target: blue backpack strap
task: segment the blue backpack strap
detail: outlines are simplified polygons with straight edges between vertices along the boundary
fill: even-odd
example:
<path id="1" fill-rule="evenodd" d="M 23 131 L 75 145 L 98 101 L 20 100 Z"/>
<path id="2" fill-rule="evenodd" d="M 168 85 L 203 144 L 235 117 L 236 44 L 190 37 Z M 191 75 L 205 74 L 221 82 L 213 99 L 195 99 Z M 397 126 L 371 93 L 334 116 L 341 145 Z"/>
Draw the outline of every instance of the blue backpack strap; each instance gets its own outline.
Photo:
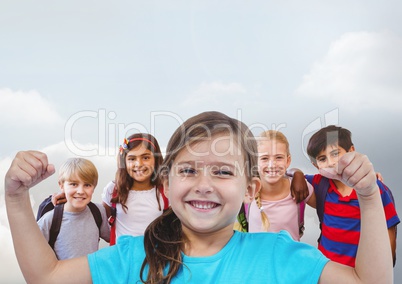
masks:
<path id="1" fill-rule="evenodd" d="M 329 180 L 328 178 L 321 176 L 321 178 L 319 182 L 315 187 L 314 185 L 314 190 L 316 198 L 316 211 L 319 219 L 320 225 L 319 223 L 320 229 L 320 235 L 317 241 L 319 244 L 321 237 L 322 233 L 321 231 L 323 219 L 324 211 L 324 207 L 327 193 L 330 185 Z"/>
<path id="2" fill-rule="evenodd" d="M 64 208 L 64 204 L 59 204 L 54 207 L 54 209 L 51 227 L 49 233 L 49 242 L 48 242 L 52 249 L 54 249 L 54 245 L 58 235 L 59 234 L 62 221 L 63 214 Z"/>
<path id="3" fill-rule="evenodd" d="M 314 188 L 315 195 L 316 197 L 316 208 L 318 217 L 320 222 L 320 227 L 323 220 L 324 210 L 324 206 L 326 197 L 330 183 L 328 178 L 321 176 L 321 178 L 319 182 Z"/>

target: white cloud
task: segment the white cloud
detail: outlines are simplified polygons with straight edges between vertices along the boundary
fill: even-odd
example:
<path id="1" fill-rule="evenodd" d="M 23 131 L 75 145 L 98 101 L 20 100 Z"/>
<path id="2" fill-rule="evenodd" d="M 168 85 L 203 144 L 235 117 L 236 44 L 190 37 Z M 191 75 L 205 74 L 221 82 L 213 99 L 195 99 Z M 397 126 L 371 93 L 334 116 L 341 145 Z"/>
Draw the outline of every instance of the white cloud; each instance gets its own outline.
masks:
<path id="1" fill-rule="evenodd" d="M 57 125 L 63 123 L 63 119 L 59 116 L 51 102 L 42 97 L 37 91 L 33 90 L 25 92 L 26 91 L 14 91 L 10 89 L 4 88 L 0 90 L 0 125 L 6 125 L 13 128 L 17 127 L 21 127 L 21 125 L 27 126 L 48 125 Z"/>
<path id="2" fill-rule="evenodd" d="M 14 251 L 10 232 L 8 228 L 1 223 L 0 226 L 0 241 L 2 245 L 2 252 L 0 256 L 1 261 L 0 272 L 0 278 L 2 283 L 25 283 L 24 279 L 18 265 L 16 257 Z M 3 203 L 4 199 L 2 195 L 2 200 L 0 203 L 0 212 L 2 216 L 6 216 L 5 209 Z"/>
<path id="3" fill-rule="evenodd" d="M 314 64 L 308 75 L 304 76 L 303 81 L 296 91 L 296 95 L 329 100 L 352 111 L 371 108 L 382 108 L 386 110 L 396 111 L 402 109 L 402 38 L 391 32 L 386 31 L 382 32 L 361 32 L 347 33 L 332 43 L 326 56 Z"/>
<path id="4" fill-rule="evenodd" d="M 190 107 L 203 105 L 214 106 L 218 104 L 225 104 L 232 103 L 239 99 L 243 95 L 247 93 L 247 91 L 245 87 L 238 83 L 230 83 L 226 84 L 219 82 L 214 82 L 210 83 L 202 83 L 187 99 L 182 102 L 181 107 Z"/>

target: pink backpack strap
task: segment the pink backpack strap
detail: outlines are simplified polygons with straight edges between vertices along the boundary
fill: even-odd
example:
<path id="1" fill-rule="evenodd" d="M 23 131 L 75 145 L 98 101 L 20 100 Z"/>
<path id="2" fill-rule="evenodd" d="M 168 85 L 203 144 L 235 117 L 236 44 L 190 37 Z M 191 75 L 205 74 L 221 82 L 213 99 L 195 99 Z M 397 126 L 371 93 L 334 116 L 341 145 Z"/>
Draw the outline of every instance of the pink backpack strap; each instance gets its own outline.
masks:
<path id="1" fill-rule="evenodd" d="M 245 214 L 247 221 L 249 218 L 249 208 L 250 204 L 248 203 L 244 203 L 245 210 Z"/>
<path id="2" fill-rule="evenodd" d="M 298 219 L 299 229 L 299 233 L 300 239 L 303 236 L 305 228 L 304 225 L 304 215 L 306 203 L 305 199 L 298 204 Z"/>

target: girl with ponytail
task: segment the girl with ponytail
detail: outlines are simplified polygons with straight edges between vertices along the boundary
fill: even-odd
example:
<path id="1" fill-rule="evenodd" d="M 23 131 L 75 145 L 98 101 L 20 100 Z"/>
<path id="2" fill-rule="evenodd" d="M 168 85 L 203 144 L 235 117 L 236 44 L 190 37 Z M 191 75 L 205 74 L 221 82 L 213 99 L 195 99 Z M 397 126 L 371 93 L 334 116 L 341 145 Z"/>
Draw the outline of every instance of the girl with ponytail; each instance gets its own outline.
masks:
<path id="1" fill-rule="evenodd" d="M 296 202 L 291 193 L 291 188 L 292 178 L 286 176 L 286 171 L 291 163 L 291 157 L 288 140 L 283 133 L 275 130 L 269 130 L 262 133 L 257 137 L 258 151 L 258 163 L 259 173 L 261 180 L 261 189 L 256 195 L 255 200 L 250 204 L 248 214 L 249 232 L 278 232 L 281 230 L 287 230 L 295 240 L 299 241 L 304 232 L 304 216 L 305 204 L 309 201 L 313 191 L 311 184 L 307 183 L 309 193 L 307 197 L 299 203 Z M 304 176 L 301 182 L 306 183 Z"/>
<path id="2" fill-rule="evenodd" d="M 17 257 L 26 281 L 30 283 L 54 283 L 58 282 L 81 283 L 285 283 L 334 283 L 340 280 L 349 283 L 392 283 L 392 268 L 391 255 L 384 215 L 377 213 L 383 211 L 373 167 L 366 156 L 353 152 L 344 155 L 337 170 L 331 168 L 321 172 L 329 177 L 341 179 L 345 182 L 353 181 L 362 205 L 362 228 L 358 254 L 356 260 L 356 269 L 329 261 L 319 250 L 307 244 L 294 241 L 287 232 L 253 234 L 234 231 L 233 225 L 242 203 L 251 201 L 260 186 L 257 162 L 257 144 L 248 127 L 239 121 L 217 112 L 207 112 L 188 119 L 174 133 L 168 145 L 165 159 L 160 170 L 165 192 L 172 208 L 149 224 L 144 236 L 121 236 L 115 246 L 107 247 L 85 257 L 58 261 L 37 227 L 30 205 L 28 189 L 54 173 L 54 167 L 47 162 L 47 157 L 43 152 L 31 151 L 18 153 L 5 177 L 5 190 L 7 211 Z"/>

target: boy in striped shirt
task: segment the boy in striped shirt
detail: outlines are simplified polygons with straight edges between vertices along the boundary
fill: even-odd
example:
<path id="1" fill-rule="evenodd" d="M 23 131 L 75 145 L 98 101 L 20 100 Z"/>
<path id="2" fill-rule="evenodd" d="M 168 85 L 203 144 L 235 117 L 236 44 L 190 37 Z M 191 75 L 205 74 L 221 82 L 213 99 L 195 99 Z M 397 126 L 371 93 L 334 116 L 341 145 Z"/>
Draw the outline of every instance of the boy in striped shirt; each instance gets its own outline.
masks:
<path id="1" fill-rule="evenodd" d="M 356 193 L 354 189 L 344 184 L 338 180 L 329 180 L 319 174 L 314 175 L 305 175 L 308 182 L 314 186 L 314 193 L 312 197 L 312 201 L 316 201 L 317 214 L 319 215 L 320 221 L 321 236 L 318 241 L 318 247 L 326 257 L 334 261 L 354 267 L 360 234 L 360 208 Z M 307 152 L 314 166 L 318 169 L 325 168 L 336 167 L 339 159 L 347 152 L 356 151 L 352 141 L 350 131 L 341 127 L 330 125 L 316 132 L 310 139 L 307 148 Z M 397 214 L 393 200 L 392 193 L 379 179 L 377 182 L 379 187 L 387 223 L 394 264 L 396 259 L 396 226 L 400 221 Z"/>

